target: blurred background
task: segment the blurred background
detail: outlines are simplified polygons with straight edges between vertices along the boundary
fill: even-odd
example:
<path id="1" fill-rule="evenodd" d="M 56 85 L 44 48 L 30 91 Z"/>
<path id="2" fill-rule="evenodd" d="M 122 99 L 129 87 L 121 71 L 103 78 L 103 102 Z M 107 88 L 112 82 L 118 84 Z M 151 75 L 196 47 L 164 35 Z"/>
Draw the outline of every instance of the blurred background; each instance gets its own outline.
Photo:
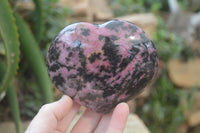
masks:
<path id="1" fill-rule="evenodd" d="M 181 133 L 200 133 L 200 37 L 200 0 L 1 0 L 0 3 L 0 132 L 14 132 L 21 133 L 43 104 L 57 100 L 62 94 L 53 87 L 46 71 L 45 58 L 48 48 L 56 34 L 67 25 L 76 22 L 84 21 L 98 24 L 113 19 L 122 19 L 134 23 L 143 29 L 153 41 L 157 49 L 159 58 L 159 70 L 157 78 L 135 99 L 128 102 L 130 106 L 131 114 L 135 116 L 130 118 L 125 133 L 170 133 L 174 132 Z M 138 120 L 139 126 L 136 126 Z"/>

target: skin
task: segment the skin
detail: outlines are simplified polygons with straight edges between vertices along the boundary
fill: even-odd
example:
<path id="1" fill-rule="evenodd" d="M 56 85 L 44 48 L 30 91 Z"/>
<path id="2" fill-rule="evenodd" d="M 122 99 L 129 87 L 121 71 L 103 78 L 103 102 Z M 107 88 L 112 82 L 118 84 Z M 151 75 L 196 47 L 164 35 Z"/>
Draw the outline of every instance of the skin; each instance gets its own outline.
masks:
<path id="1" fill-rule="evenodd" d="M 68 96 L 64 95 L 61 99 L 55 102 L 47 104 L 42 106 L 38 113 L 34 118 L 25 132 L 26 133 L 64 133 L 68 130 L 69 126 L 76 115 L 80 107 L 80 105 L 72 101 L 72 99 Z M 85 111 L 79 120 L 75 125 L 71 131 L 70 133 L 103 133 L 101 132 L 110 133 L 123 133 L 123 131 L 125 127 L 129 113 L 129 108 L 127 104 L 125 103 L 120 103 L 115 107 L 114 111 L 108 114 L 102 115 L 92 111 L 88 110 Z"/>

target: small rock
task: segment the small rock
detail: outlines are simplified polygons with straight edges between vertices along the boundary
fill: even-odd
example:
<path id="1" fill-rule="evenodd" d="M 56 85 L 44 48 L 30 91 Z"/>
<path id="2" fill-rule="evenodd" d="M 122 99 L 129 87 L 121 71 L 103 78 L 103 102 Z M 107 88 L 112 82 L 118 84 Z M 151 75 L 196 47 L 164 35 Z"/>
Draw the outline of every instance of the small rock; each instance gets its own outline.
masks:
<path id="1" fill-rule="evenodd" d="M 140 118 L 135 114 L 130 114 L 128 118 L 128 120 L 125 128 L 124 133 L 150 133 L 149 129 L 148 129 Z"/>
<path id="2" fill-rule="evenodd" d="M 17 0 L 15 6 L 16 9 L 21 11 L 28 10 L 34 10 L 35 8 L 35 6 L 32 0 Z"/>
<path id="3" fill-rule="evenodd" d="M 191 127 L 198 126 L 196 125 L 200 124 L 200 111 L 196 111 L 198 112 L 194 112 L 189 115 L 188 120 L 188 125 Z"/>
<path id="4" fill-rule="evenodd" d="M 134 14 L 125 16 L 122 16 L 115 19 L 118 19 L 125 20 L 133 23 L 137 25 L 143 29 L 150 38 L 152 38 L 153 35 L 156 29 L 158 23 L 157 19 L 155 15 L 151 13 L 142 13 L 138 14 Z"/>
<path id="5" fill-rule="evenodd" d="M 95 19 L 96 20 L 109 20 L 113 18 L 113 14 L 111 9 L 110 8 L 107 3 L 107 1 L 103 0 L 99 1 L 99 0 L 66 0 L 60 0 L 58 4 L 59 7 L 67 7 L 71 9 L 73 13 L 74 16 L 80 16 L 86 18 L 86 21 L 91 22 Z"/>
<path id="6" fill-rule="evenodd" d="M 171 79 L 175 84 L 179 86 L 188 88 L 196 86 L 199 88 L 200 88 L 200 59 L 196 58 L 196 59 L 191 60 L 187 62 L 183 62 L 179 60 L 176 59 L 172 60 L 169 61 L 168 64 L 169 75 Z"/>
<path id="7" fill-rule="evenodd" d="M 131 114 L 128 116 L 128 120 L 124 130 L 124 133 L 150 133 L 149 129 L 148 129 L 140 118 L 135 114 Z M 71 124 L 67 133 L 69 133 L 75 124 L 79 119 L 81 116 L 81 115 L 83 112 L 79 113 L 78 113 L 72 122 L 72 124 Z"/>

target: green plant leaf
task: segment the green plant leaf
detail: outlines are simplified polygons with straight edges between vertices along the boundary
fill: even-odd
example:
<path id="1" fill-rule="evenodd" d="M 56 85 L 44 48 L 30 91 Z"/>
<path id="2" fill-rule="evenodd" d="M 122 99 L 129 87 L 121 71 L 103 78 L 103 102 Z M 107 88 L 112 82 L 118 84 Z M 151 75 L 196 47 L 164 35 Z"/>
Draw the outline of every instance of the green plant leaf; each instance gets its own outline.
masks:
<path id="1" fill-rule="evenodd" d="M 16 129 L 17 133 L 23 133 L 23 131 L 20 118 L 20 114 L 18 102 L 16 91 L 13 85 L 10 85 L 7 89 L 7 95 L 8 101 L 11 111 L 16 127 Z"/>
<path id="2" fill-rule="evenodd" d="M 5 65 L 1 59 L 0 61 L 0 83 L 2 81 L 5 75 L 6 69 L 5 70 Z M 0 99 L 3 99 L 5 97 L 6 93 L 4 90 L 0 95 Z"/>
<path id="3" fill-rule="evenodd" d="M 8 86 L 7 91 L 7 95 L 8 101 L 11 111 L 15 124 L 17 133 L 23 133 L 22 125 L 21 124 L 20 115 L 18 101 L 16 92 L 12 84 Z M 2 78 L 5 74 L 5 71 L 6 69 L 4 64 L 2 63 L 4 62 L 0 62 L 0 81 L 2 80 L 1 76 Z"/>
<path id="4" fill-rule="evenodd" d="M 35 35 L 37 42 L 41 42 L 40 41 L 43 35 L 44 27 L 43 15 L 44 17 L 43 12 L 42 0 L 33 0 L 35 4 L 35 15 L 34 13 L 35 19 L 34 17 L 35 22 L 34 31 L 35 29 L 34 33 L 35 31 Z"/>
<path id="5" fill-rule="evenodd" d="M 2 81 L 5 74 L 6 69 L 5 68 L 5 63 L 4 65 L 3 61 L 0 60 L 0 81 Z"/>
<path id="6" fill-rule="evenodd" d="M 5 48 L 2 42 L 0 42 L 0 55 L 6 56 L 5 55 Z"/>
<path id="7" fill-rule="evenodd" d="M 53 101 L 53 97 L 52 86 L 50 79 L 49 79 L 44 59 L 40 50 L 34 37 L 24 20 L 16 13 L 14 13 L 15 19 L 16 17 L 16 22 L 20 36 L 19 41 L 20 39 L 21 45 L 21 51 L 24 57 L 33 71 L 38 82 L 41 88 L 42 94 L 43 92 L 45 102 L 51 102 Z"/>
<path id="8" fill-rule="evenodd" d="M 17 71 L 19 60 L 19 45 L 17 29 L 15 24 L 13 14 L 12 16 L 12 11 L 7 0 L 0 0 L 0 30 L 1 36 L 4 42 L 6 51 L 6 59 L 7 63 L 6 72 L 2 81 L 0 85 L 0 94 L 5 91 L 6 91 L 6 89 L 12 81 L 13 78 Z"/>

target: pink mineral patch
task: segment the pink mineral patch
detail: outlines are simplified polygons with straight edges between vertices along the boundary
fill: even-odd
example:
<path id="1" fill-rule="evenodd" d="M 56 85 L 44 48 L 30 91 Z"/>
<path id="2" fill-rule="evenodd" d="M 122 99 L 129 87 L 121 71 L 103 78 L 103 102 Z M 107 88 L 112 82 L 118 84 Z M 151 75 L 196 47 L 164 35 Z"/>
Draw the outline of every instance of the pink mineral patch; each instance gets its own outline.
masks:
<path id="1" fill-rule="evenodd" d="M 68 26 L 61 31 L 54 39 L 48 51 L 47 58 L 47 67 L 50 78 L 55 86 L 63 93 L 70 96 L 76 102 L 96 112 L 104 114 L 110 112 L 119 103 L 128 101 L 142 91 L 149 82 L 154 78 L 157 73 L 158 67 L 158 59 L 156 50 L 154 44 L 147 36 L 142 29 L 132 23 L 121 20 L 112 20 L 100 25 L 96 25 L 84 22 L 76 23 Z"/>

